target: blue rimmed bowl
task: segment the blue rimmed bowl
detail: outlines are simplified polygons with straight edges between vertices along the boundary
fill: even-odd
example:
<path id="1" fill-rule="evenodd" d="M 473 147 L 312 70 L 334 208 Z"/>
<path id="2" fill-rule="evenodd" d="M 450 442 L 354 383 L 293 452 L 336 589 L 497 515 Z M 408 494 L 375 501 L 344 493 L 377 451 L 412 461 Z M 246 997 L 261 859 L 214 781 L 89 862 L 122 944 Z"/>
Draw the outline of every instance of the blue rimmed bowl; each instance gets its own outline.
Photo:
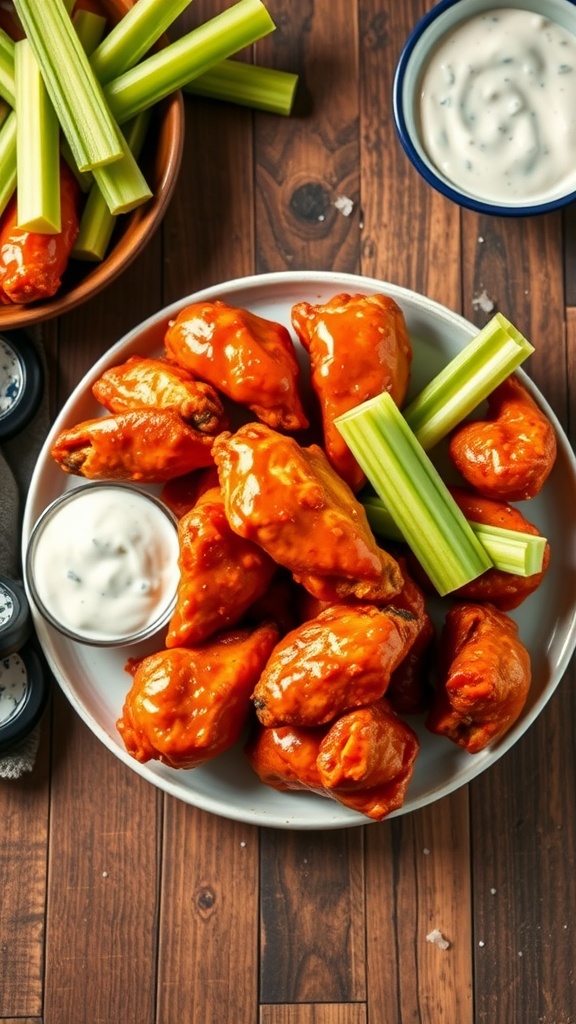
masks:
<path id="1" fill-rule="evenodd" d="M 403 148 L 412 164 L 429 185 L 459 205 L 484 213 L 503 216 L 525 216 L 553 211 L 567 205 L 576 200 L 576 151 L 574 162 L 575 173 L 557 185 L 522 196 L 512 197 L 503 190 L 501 194 L 488 194 L 479 186 L 457 182 L 438 166 L 426 148 L 421 111 L 421 99 L 423 76 L 431 57 L 456 29 L 471 18 L 489 11 L 512 9 L 532 12 L 556 24 L 573 35 L 576 43 L 576 0 L 508 0 L 500 5 L 491 0 L 440 0 L 417 24 L 408 38 L 400 56 L 393 83 L 393 106 L 396 129 Z M 576 111 L 576 61 L 569 74 L 563 76 L 566 86 L 573 95 L 572 111 Z M 572 127 L 573 140 L 576 147 L 576 119 Z M 536 44 L 541 30 L 536 25 L 534 31 Z"/>

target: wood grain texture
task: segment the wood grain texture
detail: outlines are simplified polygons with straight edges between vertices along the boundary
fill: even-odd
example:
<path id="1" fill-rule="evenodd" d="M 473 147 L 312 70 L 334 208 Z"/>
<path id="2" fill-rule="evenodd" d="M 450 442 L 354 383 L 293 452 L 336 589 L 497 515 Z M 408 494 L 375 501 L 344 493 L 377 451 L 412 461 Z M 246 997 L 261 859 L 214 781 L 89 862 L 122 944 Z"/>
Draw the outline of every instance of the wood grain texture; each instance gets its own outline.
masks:
<path id="1" fill-rule="evenodd" d="M 424 810 L 366 829 L 366 876 L 368 1004 L 376 1019 L 403 1024 L 414 1021 L 424 1024 L 458 1021 L 464 1024 L 473 1021 L 471 945 L 471 900 L 468 801 L 466 788 Z M 444 950 L 427 940 L 427 936 L 437 929 L 450 945 Z"/>
<path id="2" fill-rule="evenodd" d="M 249 826 L 221 819 L 166 797 L 160 920 L 158 1006 L 156 1024 L 197 1024 L 220 1024 L 224 1021 L 256 1022 L 257 1008 L 258 944 L 258 830 Z"/>
<path id="3" fill-rule="evenodd" d="M 346 1003 L 342 1004 L 332 1003 L 327 1004 L 317 1003 L 309 1005 L 305 1004 L 295 1005 L 263 1005 L 260 1010 L 259 1024 L 367 1024 L 367 1009 L 365 1003 Z"/>
<path id="4" fill-rule="evenodd" d="M 256 271 L 260 273 L 279 270 L 322 269 L 354 272 L 359 266 L 359 149 L 358 122 L 358 44 L 355 6 L 347 0 L 303 0 L 297 6 L 286 0 L 271 0 L 268 8 L 278 27 L 278 31 L 257 45 L 258 60 L 274 65 L 290 61 L 290 68 L 300 73 L 301 106 L 297 107 L 295 116 L 288 119 L 258 114 L 255 146 Z M 345 216 L 334 204 L 340 197 L 347 197 L 353 204 L 351 215 Z M 305 107 L 306 98 L 312 99 L 310 105 Z M 298 114 L 304 106 L 305 117 Z"/>
<path id="5" fill-rule="evenodd" d="M 128 1024 L 152 1024 L 154 1017 L 157 901 L 159 878 L 159 846 L 161 835 L 161 795 L 110 753 L 86 728 L 61 694 L 54 695 L 54 720 L 48 899 L 48 922 L 46 943 L 45 1019 L 50 1022 L 117 1024 L 120 1019 Z"/>
<path id="6" fill-rule="evenodd" d="M 363 828 L 318 833 L 263 830 L 261 840 L 261 956 L 260 999 L 262 1003 L 354 1002 L 365 998 L 365 927 L 363 857 Z"/>
<path id="7" fill-rule="evenodd" d="M 0 896 L 0 1018 L 40 1015 L 42 1011 L 47 873 L 46 852 L 48 836 L 49 804 L 49 712 L 42 721 L 40 747 L 33 771 L 16 781 L 1 781 L 0 786 L 0 877 L 2 881 Z"/>

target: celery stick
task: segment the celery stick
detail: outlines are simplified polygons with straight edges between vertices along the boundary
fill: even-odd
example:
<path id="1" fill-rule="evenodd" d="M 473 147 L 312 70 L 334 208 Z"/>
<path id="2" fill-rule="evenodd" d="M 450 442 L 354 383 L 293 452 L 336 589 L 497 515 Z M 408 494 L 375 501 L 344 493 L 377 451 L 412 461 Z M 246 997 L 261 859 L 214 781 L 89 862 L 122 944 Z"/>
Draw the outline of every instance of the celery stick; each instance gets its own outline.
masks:
<path id="1" fill-rule="evenodd" d="M 122 159 L 111 164 L 96 168 L 89 174 L 92 186 L 89 201 L 90 216 L 96 224 L 98 206 L 101 200 L 96 201 L 95 194 L 99 194 L 106 207 L 109 214 L 113 216 L 128 212 L 147 201 L 151 198 L 152 193 L 139 167 L 129 142 L 118 128 L 123 154 Z M 75 17 L 74 24 L 83 48 L 91 46 L 95 28 L 89 19 Z"/>
<path id="2" fill-rule="evenodd" d="M 68 140 L 79 170 L 83 171 L 118 160 L 122 155 L 122 147 L 116 125 L 102 94 L 102 89 L 95 77 L 62 0 L 14 0 L 14 5 L 39 63 L 47 88 L 63 130 Z"/>
<path id="3" fill-rule="evenodd" d="M 217 63 L 273 31 L 275 26 L 261 0 L 240 0 L 236 4 L 150 57 L 105 86 L 104 93 L 113 114 L 119 123 L 123 123 L 179 88 Z"/>
<path id="4" fill-rule="evenodd" d="M 191 0 L 139 0 L 111 30 L 92 55 L 90 63 L 94 72 L 101 84 L 105 84 L 131 68 L 146 54 L 173 22 L 189 4 Z"/>
<path id="5" fill-rule="evenodd" d="M 298 82 L 298 75 L 291 73 L 249 64 L 235 60 L 226 59 L 183 86 L 185 92 L 218 100 L 226 101 L 289 117 L 292 111 Z"/>
<path id="6" fill-rule="evenodd" d="M 105 257 L 116 222 L 116 217 L 110 213 L 107 203 L 98 186 L 94 185 L 90 192 L 82 214 L 79 232 L 72 254 L 74 258 L 85 261 L 99 262 Z M 136 160 L 140 154 L 144 141 L 150 118 L 150 111 L 144 111 L 126 126 L 125 138 Z"/>
<path id="7" fill-rule="evenodd" d="M 85 53 L 89 56 L 96 50 L 104 36 L 107 24 L 107 19 L 103 16 L 99 15 L 92 11 L 83 9 L 80 9 L 74 13 L 73 20 L 73 25 L 80 40 Z"/>
<path id="8" fill-rule="evenodd" d="M 17 177 L 17 150 L 16 146 L 17 124 L 16 114 L 14 110 L 10 110 L 0 129 L 0 214 L 3 213 L 15 190 Z"/>
<path id="9" fill-rule="evenodd" d="M 337 417 L 335 424 L 377 493 L 390 511 L 403 535 L 441 596 L 457 589 L 486 571 L 492 563 L 433 465 L 407 424 L 390 395 L 386 392 Z"/>
<path id="10" fill-rule="evenodd" d="M 13 107 L 15 106 L 15 87 L 14 64 L 14 42 L 4 30 L 0 29 L 0 96 L 5 100 Z"/>
<path id="11" fill-rule="evenodd" d="M 527 340 L 501 313 L 497 313 L 473 339 L 444 368 L 403 411 L 406 420 L 422 446 L 427 452 L 444 437 L 475 408 L 535 350 Z"/>
<path id="12" fill-rule="evenodd" d="M 469 525 L 487 553 L 496 569 L 521 576 L 529 576 L 541 571 L 546 541 L 544 537 L 505 528 L 480 524 L 469 520 Z M 381 500 L 376 496 L 366 496 L 361 499 L 370 525 L 375 534 L 396 542 L 403 542 L 404 538 L 394 519 Z"/>
<path id="13" fill-rule="evenodd" d="M 495 567 L 505 572 L 527 577 L 541 571 L 546 543 L 545 537 L 472 522 L 470 524 L 476 536 L 493 561 Z"/>
<path id="14" fill-rule="evenodd" d="M 60 173 L 59 124 L 37 62 L 28 40 L 23 38 L 15 44 L 15 68 L 17 123 L 17 215 L 19 227 L 39 233 L 58 233 L 61 228 L 60 205 Z"/>

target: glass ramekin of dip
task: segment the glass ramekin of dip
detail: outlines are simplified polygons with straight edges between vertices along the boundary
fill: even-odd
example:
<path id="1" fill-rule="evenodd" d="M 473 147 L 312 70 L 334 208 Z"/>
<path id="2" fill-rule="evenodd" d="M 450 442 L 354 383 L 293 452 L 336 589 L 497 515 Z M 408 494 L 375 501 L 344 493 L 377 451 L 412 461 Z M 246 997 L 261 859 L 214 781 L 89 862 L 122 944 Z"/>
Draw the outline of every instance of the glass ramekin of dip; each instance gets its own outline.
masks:
<path id="1" fill-rule="evenodd" d="M 175 606 L 179 575 L 178 562 L 179 546 L 176 519 L 160 499 L 129 484 L 113 482 L 97 482 L 74 487 L 56 499 L 43 511 L 31 531 L 24 562 L 25 583 L 32 602 L 46 621 L 70 639 L 82 643 L 100 646 L 125 646 L 146 639 L 166 627 Z"/>
<path id="2" fill-rule="evenodd" d="M 499 215 L 522 216 L 554 210 L 576 200 L 576 2 L 572 0 L 509 0 L 500 5 L 491 0 L 442 0 L 420 20 L 408 39 L 397 66 L 393 89 L 394 118 L 400 141 L 411 162 L 431 186 L 460 205 L 482 212 Z"/>

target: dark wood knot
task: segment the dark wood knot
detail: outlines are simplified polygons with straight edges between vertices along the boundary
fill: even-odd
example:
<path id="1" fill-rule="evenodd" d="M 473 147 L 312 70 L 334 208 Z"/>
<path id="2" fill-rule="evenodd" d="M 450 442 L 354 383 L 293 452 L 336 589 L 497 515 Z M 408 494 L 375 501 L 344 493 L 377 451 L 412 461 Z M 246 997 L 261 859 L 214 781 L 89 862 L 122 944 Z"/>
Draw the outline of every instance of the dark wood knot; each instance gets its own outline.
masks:
<path id="1" fill-rule="evenodd" d="M 293 191 L 290 201 L 290 209 L 297 218 L 308 223 L 323 221 L 330 205 L 330 200 L 327 190 L 319 183 L 310 182 L 301 185 Z"/>

